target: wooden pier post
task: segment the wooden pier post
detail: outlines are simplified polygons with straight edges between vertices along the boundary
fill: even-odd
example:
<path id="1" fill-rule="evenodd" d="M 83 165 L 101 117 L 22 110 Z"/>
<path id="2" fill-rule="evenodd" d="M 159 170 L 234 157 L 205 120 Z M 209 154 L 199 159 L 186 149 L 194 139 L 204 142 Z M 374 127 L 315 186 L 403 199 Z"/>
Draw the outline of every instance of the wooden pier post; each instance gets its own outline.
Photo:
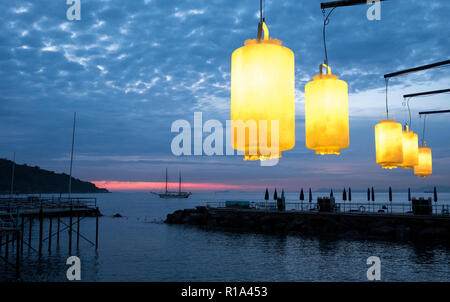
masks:
<path id="1" fill-rule="evenodd" d="M 69 255 L 71 254 L 72 248 L 72 210 L 73 210 L 71 205 L 70 209 L 69 218 Z"/>
<path id="2" fill-rule="evenodd" d="M 31 247 L 32 233 L 33 218 L 34 217 L 30 216 L 29 221 L 29 232 L 28 236 L 29 234 L 28 241 L 28 246 Z"/>
<path id="3" fill-rule="evenodd" d="M 43 210 L 42 205 L 41 205 L 39 213 L 39 248 L 38 253 L 40 258 L 42 254 L 42 249 L 43 231 Z"/>
<path id="4" fill-rule="evenodd" d="M 20 255 L 21 247 L 20 249 L 21 243 L 20 245 L 21 238 L 21 234 L 20 230 L 17 230 L 16 235 L 16 267 L 15 265 L 16 271 L 16 279 L 20 279 Z"/>
<path id="5" fill-rule="evenodd" d="M 51 251 L 52 235 L 52 217 L 49 217 L 49 244 L 48 248 L 49 252 Z"/>
<path id="6" fill-rule="evenodd" d="M 100 208 L 96 207 L 96 234 L 95 247 L 97 251 L 98 248 L 98 235 L 99 219 L 99 209 Z"/>
<path id="7" fill-rule="evenodd" d="M 80 234 L 79 236 L 80 230 L 80 216 L 78 213 L 77 218 L 77 250 L 79 247 L 79 240 Z"/>
<path id="8" fill-rule="evenodd" d="M 59 246 L 60 232 L 60 215 L 58 215 L 57 220 L 57 246 Z"/>
<path id="9" fill-rule="evenodd" d="M 9 235 L 10 234 L 6 233 L 6 237 L 5 240 L 6 238 L 5 254 L 5 258 L 8 259 L 9 253 Z"/>
<path id="10" fill-rule="evenodd" d="M 21 224 L 20 241 L 21 245 L 20 249 L 22 254 L 23 254 L 23 249 L 24 233 L 24 216 L 22 216 L 21 223 Z"/>

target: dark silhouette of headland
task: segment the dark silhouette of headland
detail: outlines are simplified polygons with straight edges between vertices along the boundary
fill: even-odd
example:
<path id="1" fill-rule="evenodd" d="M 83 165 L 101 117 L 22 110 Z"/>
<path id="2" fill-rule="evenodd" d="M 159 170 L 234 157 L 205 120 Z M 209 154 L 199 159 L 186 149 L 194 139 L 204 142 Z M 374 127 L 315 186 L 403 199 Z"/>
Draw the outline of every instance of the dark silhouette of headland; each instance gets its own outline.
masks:
<path id="1" fill-rule="evenodd" d="M 57 193 L 67 193 L 69 180 L 69 175 L 62 173 L 55 173 L 55 172 L 42 169 L 36 166 L 32 167 L 25 164 L 21 165 L 15 164 L 14 173 L 14 194 L 31 194 L 40 193 L 44 194 Z M 9 194 L 11 189 L 12 171 L 13 162 L 6 159 L 0 159 L 0 194 Z M 72 176 L 72 193 L 108 193 L 109 191 L 103 188 L 98 188 L 95 184 L 77 179 Z"/>

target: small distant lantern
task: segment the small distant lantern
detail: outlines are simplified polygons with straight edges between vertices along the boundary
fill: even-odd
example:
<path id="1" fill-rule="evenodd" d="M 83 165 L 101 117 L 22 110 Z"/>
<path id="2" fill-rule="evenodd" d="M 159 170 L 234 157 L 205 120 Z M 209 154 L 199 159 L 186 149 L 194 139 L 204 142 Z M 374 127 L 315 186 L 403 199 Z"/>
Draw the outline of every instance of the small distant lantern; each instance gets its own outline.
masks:
<path id="1" fill-rule="evenodd" d="M 426 143 L 425 145 L 418 148 L 418 163 L 419 164 L 414 167 L 414 174 L 420 177 L 426 177 L 432 174 L 432 154 L 431 149 L 426 147 Z"/>
<path id="2" fill-rule="evenodd" d="M 388 169 L 396 168 L 403 163 L 403 142 L 402 125 L 394 120 L 381 120 L 380 123 L 375 126 L 376 159 L 377 164 L 381 164 L 382 168 Z"/>
<path id="3" fill-rule="evenodd" d="M 314 80 L 306 84 L 305 89 L 305 125 L 306 147 L 315 151 L 316 154 L 340 154 L 340 150 L 349 147 L 349 125 L 348 102 L 348 87 L 346 82 L 338 79 L 338 76 L 331 74 L 331 69 L 327 64 L 320 65 L 320 73 L 312 78 Z M 322 74 L 322 66 L 327 67 L 328 74 Z"/>
<path id="4" fill-rule="evenodd" d="M 404 131 L 402 132 L 403 152 L 403 161 L 401 165 L 402 169 L 403 168 L 413 169 L 416 165 L 418 165 L 418 135 L 414 133 L 415 132 L 409 130 L 408 126 L 406 124 Z"/>
<path id="5" fill-rule="evenodd" d="M 295 144 L 295 85 L 294 54 L 290 49 L 283 46 L 280 40 L 269 38 L 269 32 L 265 23 L 261 22 L 258 28 L 258 39 L 247 40 L 244 45 L 233 52 L 231 66 L 231 112 L 232 138 L 231 143 L 234 149 L 244 151 L 244 160 L 261 160 L 277 158 L 281 158 L 281 151 L 292 149 Z M 272 135 L 277 135 L 278 153 L 272 155 L 273 147 Z M 278 122 L 278 133 L 272 133 L 274 121 Z M 264 30 L 264 39 L 261 38 L 261 30 Z"/>

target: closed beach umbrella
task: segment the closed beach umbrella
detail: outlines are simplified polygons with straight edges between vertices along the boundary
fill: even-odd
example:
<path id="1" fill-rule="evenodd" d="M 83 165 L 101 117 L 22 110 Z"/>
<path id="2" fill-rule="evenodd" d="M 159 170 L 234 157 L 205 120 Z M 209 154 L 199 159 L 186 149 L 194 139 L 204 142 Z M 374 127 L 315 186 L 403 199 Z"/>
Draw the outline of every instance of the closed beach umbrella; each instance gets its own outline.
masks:
<path id="1" fill-rule="evenodd" d="M 277 200 L 278 196 L 277 197 L 277 192 L 276 187 L 274 192 L 273 199 L 276 200 Z"/>
<path id="2" fill-rule="evenodd" d="M 312 200 L 312 192 L 310 187 L 309 189 L 309 201 L 311 204 Z"/>
<path id="3" fill-rule="evenodd" d="M 284 189 L 282 189 L 281 198 L 283 201 L 285 198 L 284 193 Z"/>
<path id="4" fill-rule="evenodd" d="M 351 201 L 351 189 L 349 186 L 348 193 L 348 200 Z"/>
<path id="5" fill-rule="evenodd" d="M 330 197 L 334 197 L 333 190 L 331 189 L 330 193 Z"/>
<path id="6" fill-rule="evenodd" d="M 368 187 L 367 194 L 367 200 L 370 201 L 370 190 Z"/>
<path id="7" fill-rule="evenodd" d="M 389 201 L 392 202 L 392 190 L 390 186 L 389 189 Z"/>
<path id="8" fill-rule="evenodd" d="M 346 189 L 344 188 L 343 194 L 343 198 L 342 196 L 343 201 L 346 201 L 347 199 Z"/>
<path id="9" fill-rule="evenodd" d="M 304 201 L 302 200 L 304 200 L 304 196 L 303 187 L 300 192 L 300 200 Z"/>
<path id="10" fill-rule="evenodd" d="M 408 190 L 408 201 L 411 201 L 411 191 L 409 187 Z"/>
<path id="11" fill-rule="evenodd" d="M 438 200 L 437 194 L 437 190 L 435 186 L 434 189 L 434 201 L 437 202 Z"/>
<path id="12" fill-rule="evenodd" d="M 372 186 L 371 191 L 372 201 L 376 201 L 375 200 L 374 188 Z"/>
<path id="13" fill-rule="evenodd" d="M 269 200 L 269 193 L 267 188 L 266 187 L 265 196 L 264 198 L 266 201 Z"/>

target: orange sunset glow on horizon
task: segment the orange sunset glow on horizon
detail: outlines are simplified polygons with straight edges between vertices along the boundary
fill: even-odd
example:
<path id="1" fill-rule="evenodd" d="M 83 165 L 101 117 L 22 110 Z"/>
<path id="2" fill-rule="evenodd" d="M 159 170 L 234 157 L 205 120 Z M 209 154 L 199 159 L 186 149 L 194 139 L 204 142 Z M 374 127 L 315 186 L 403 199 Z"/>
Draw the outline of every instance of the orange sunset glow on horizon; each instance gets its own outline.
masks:
<path id="1" fill-rule="evenodd" d="M 108 181 L 103 180 L 99 181 L 92 181 L 97 187 L 101 188 L 105 188 L 111 191 L 165 191 L 165 182 L 144 182 L 136 181 L 138 182 L 124 181 Z M 187 191 L 206 191 L 229 190 L 256 190 L 265 189 L 265 186 L 257 185 L 242 185 L 219 183 L 183 183 L 182 190 Z M 168 189 L 172 191 L 178 191 L 178 182 L 168 182 Z"/>

